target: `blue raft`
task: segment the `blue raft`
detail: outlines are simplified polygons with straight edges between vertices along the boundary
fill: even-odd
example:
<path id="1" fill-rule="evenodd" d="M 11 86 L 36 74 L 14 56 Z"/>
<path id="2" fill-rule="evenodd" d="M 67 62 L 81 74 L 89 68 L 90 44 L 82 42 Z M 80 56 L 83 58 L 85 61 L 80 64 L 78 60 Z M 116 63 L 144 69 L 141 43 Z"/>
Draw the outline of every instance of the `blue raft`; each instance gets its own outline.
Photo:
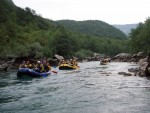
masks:
<path id="1" fill-rule="evenodd" d="M 39 77 L 46 77 L 51 74 L 50 73 L 50 72 L 45 73 L 41 73 L 36 71 L 32 69 L 26 68 L 19 68 L 17 73 L 17 77 L 23 77 L 27 76 L 36 78 Z"/>

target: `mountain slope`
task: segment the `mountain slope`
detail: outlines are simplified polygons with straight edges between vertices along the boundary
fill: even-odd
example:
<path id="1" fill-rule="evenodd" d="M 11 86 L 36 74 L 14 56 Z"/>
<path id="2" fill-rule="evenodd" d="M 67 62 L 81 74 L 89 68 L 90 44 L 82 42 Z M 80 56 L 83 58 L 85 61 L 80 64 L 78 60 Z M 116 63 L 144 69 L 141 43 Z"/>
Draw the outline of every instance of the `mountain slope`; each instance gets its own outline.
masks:
<path id="1" fill-rule="evenodd" d="M 41 50 L 47 47 L 48 49 L 44 52 L 50 51 L 50 49 L 48 47 L 49 45 L 47 35 L 50 35 L 50 33 L 54 32 L 59 28 L 57 24 L 57 23 L 54 22 L 50 20 L 45 19 L 37 15 L 33 9 L 27 8 L 23 9 L 16 6 L 12 1 L 13 0 L 0 0 L 0 45 L 0 58 L 14 57 L 27 56 L 35 56 L 35 54 L 45 55 L 43 54 L 45 53 Z"/>
<path id="2" fill-rule="evenodd" d="M 122 52 L 126 52 L 128 49 L 127 42 L 126 40 L 114 39 L 115 38 L 121 38 L 121 36 L 115 36 L 120 33 L 115 31 L 113 27 L 103 22 L 95 21 L 88 21 L 77 23 L 71 22 L 75 27 L 71 32 L 65 28 L 61 23 L 61 25 L 57 22 L 47 19 L 37 15 L 35 11 L 27 7 L 24 9 L 18 7 L 10 0 L 0 0 L 0 51 L 0 59 L 7 58 L 25 57 L 36 58 L 52 57 L 55 53 L 63 56 L 69 58 L 75 55 L 76 56 L 82 58 L 93 55 L 93 53 L 104 53 L 109 55 L 113 55 Z M 94 37 L 99 36 L 103 38 Z M 107 38 L 111 36 L 113 38 Z M 100 25 L 101 27 L 103 29 L 100 29 Z M 77 29 L 75 33 L 75 29 Z"/>
<path id="3" fill-rule="evenodd" d="M 138 24 L 126 24 L 124 25 L 112 25 L 115 27 L 118 29 L 119 29 L 123 32 L 128 36 L 131 31 L 131 30 L 136 28 Z"/>
<path id="4" fill-rule="evenodd" d="M 64 28 L 66 28 L 73 31 L 86 34 L 95 36 L 102 37 L 117 38 L 117 39 L 126 38 L 126 35 L 121 31 L 113 26 L 101 21 L 95 20 L 80 21 L 68 20 L 58 20 L 60 21 L 56 21 L 60 24 L 64 26 L 66 27 Z"/>

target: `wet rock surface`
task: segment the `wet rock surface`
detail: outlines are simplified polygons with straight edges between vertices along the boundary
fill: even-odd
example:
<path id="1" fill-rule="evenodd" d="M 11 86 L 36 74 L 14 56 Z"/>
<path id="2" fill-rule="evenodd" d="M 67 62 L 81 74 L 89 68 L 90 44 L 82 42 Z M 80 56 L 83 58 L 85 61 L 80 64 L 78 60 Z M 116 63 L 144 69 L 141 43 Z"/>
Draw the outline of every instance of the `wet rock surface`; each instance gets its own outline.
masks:
<path id="1" fill-rule="evenodd" d="M 117 74 L 127 76 L 132 76 L 132 74 L 130 73 L 124 72 L 120 72 Z"/>
<path id="2" fill-rule="evenodd" d="M 0 66 L 0 71 L 7 71 L 8 67 L 13 63 L 15 59 L 11 59 L 13 60 L 1 61 Z"/>
<path id="3" fill-rule="evenodd" d="M 139 68 L 132 68 L 128 69 L 128 71 L 134 73 L 138 72 Z"/>
<path id="4" fill-rule="evenodd" d="M 121 53 L 112 58 L 112 61 L 119 62 L 125 62 L 130 61 L 128 60 L 132 58 L 132 55 L 127 53 Z"/>
<path id="5" fill-rule="evenodd" d="M 140 77 L 145 76 L 150 76 L 150 52 L 149 54 L 146 58 L 140 59 L 138 63 L 139 67 L 139 70 L 134 74 L 137 76 L 142 76 Z"/>

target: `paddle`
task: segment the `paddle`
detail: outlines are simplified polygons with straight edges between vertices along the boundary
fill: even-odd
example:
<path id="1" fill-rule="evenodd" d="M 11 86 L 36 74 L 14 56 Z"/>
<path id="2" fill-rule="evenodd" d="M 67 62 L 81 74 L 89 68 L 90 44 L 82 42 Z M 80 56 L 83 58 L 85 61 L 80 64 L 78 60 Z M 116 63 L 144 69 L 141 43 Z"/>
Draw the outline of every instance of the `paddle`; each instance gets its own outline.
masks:
<path id="1" fill-rule="evenodd" d="M 52 70 L 51 72 L 55 73 L 56 75 L 57 73 L 57 71 Z"/>

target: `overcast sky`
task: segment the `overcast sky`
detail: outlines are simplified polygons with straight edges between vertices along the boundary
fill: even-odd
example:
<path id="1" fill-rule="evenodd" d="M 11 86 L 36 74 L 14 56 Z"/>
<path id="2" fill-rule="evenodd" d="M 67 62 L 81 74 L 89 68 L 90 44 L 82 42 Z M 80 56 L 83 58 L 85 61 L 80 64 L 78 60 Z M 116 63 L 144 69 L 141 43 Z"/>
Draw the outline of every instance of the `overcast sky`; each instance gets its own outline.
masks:
<path id="1" fill-rule="evenodd" d="M 71 20 L 100 20 L 106 22 L 110 24 L 129 24 L 143 22 L 149 17 L 150 17 L 150 0 L 13 0 L 13 1 L 15 4 L 16 5 L 23 8 L 28 7 L 35 10 L 38 15 L 39 13 L 42 17 L 51 19 L 52 20 L 70 19 Z"/>

